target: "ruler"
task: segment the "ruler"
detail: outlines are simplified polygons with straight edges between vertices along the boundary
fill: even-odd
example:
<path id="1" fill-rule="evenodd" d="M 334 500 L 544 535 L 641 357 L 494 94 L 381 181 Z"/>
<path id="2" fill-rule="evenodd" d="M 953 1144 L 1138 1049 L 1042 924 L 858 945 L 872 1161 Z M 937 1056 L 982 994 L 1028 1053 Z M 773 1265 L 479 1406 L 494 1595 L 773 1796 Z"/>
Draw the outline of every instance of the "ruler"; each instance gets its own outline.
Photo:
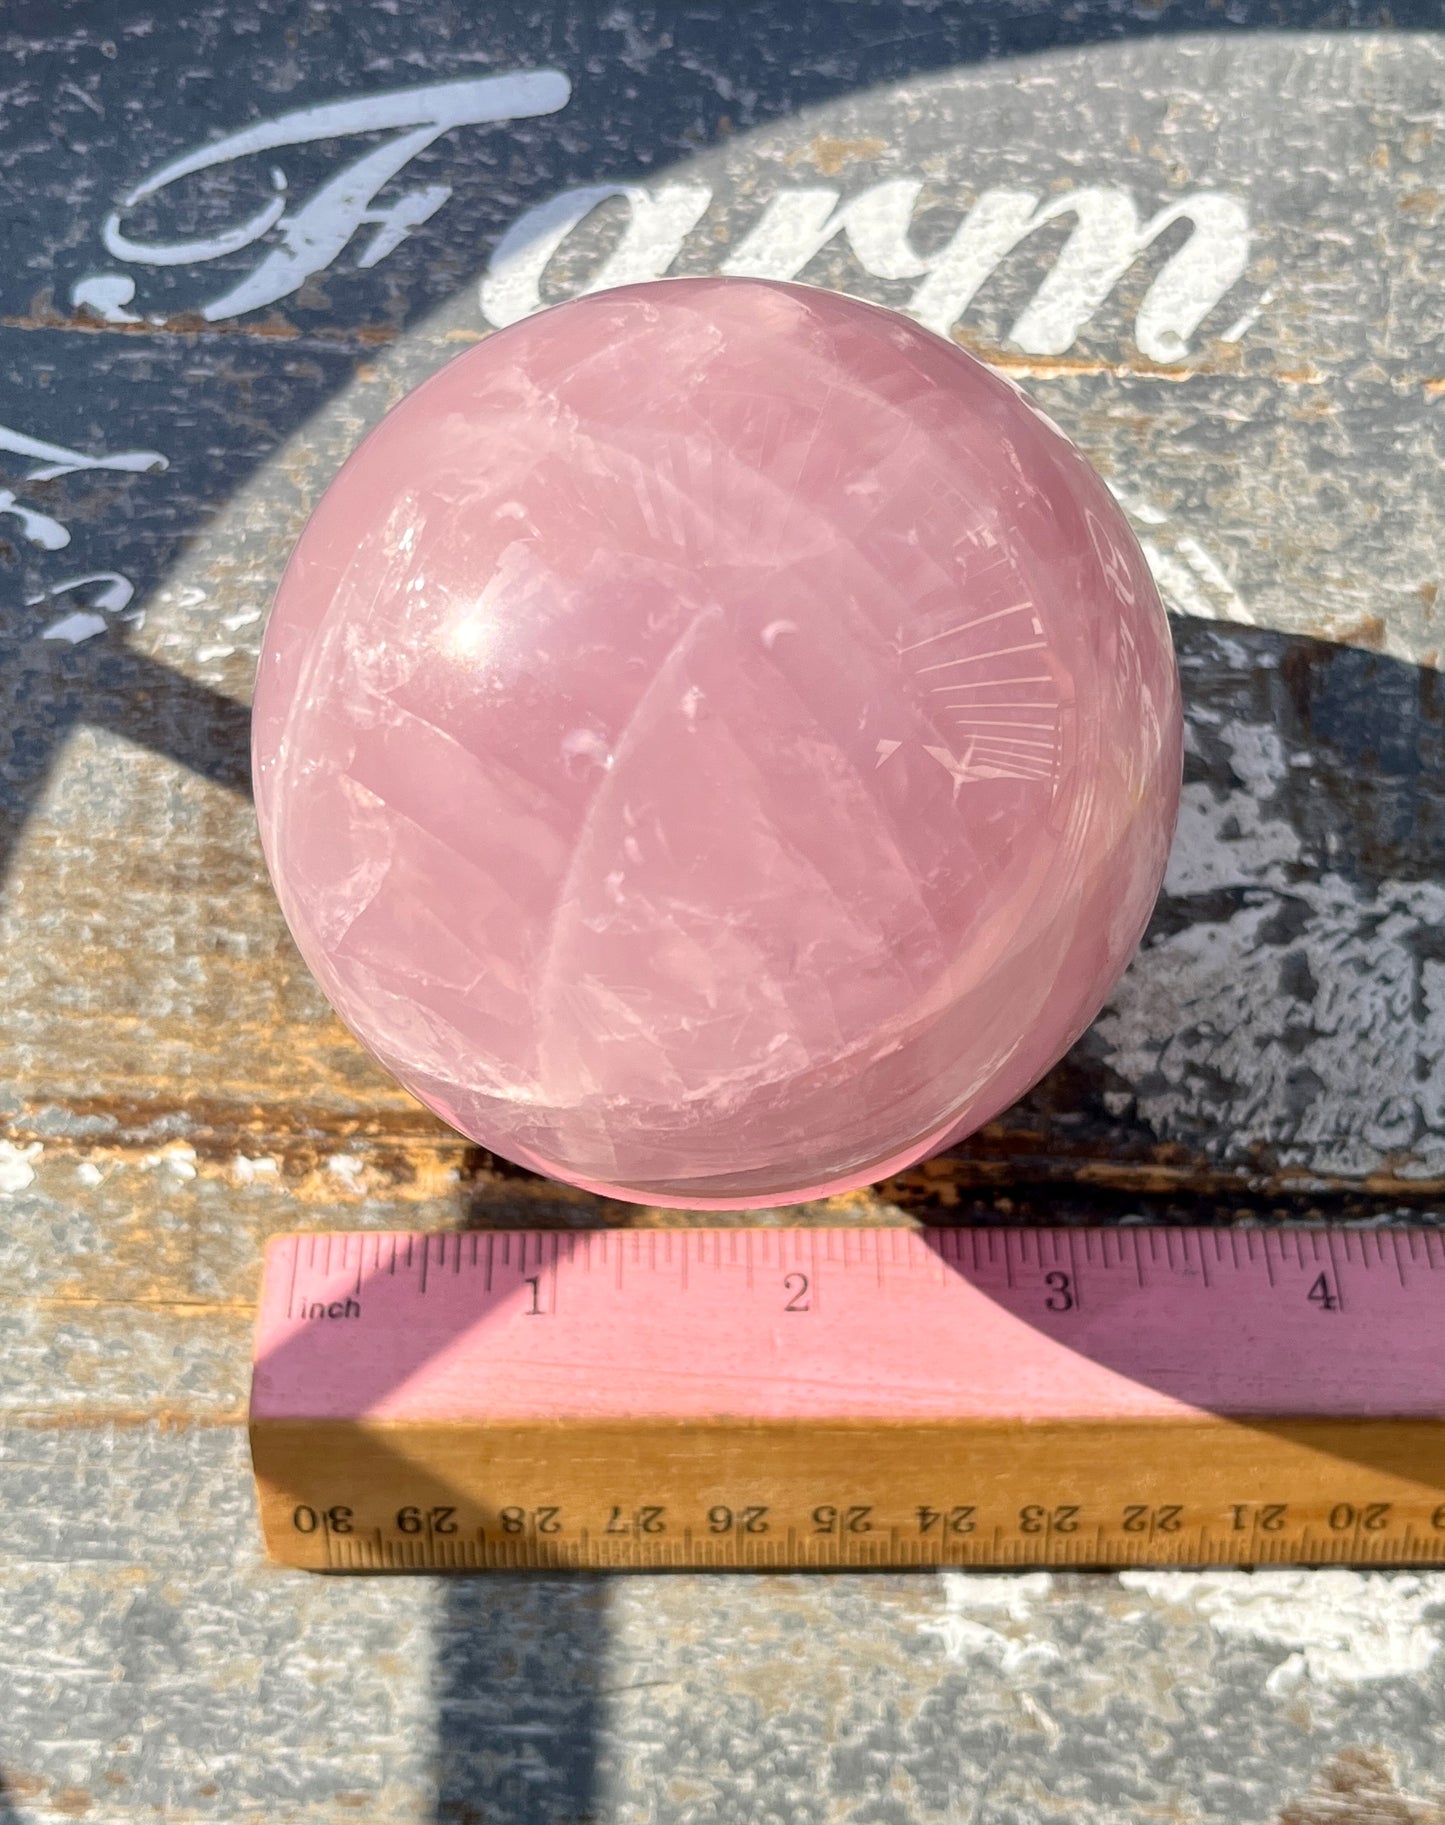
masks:
<path id="1" fill-rule="evenodd" d="M 719 1228 L 663 1231 L 280 1235 L 268 1245 L 256 1338 L 250 1430 L 266 1546 L 276 1561 L 317 1570 L 723 1567 L 727 1568 L 1320 1563 L 1445 1564 L 1445 1236 L 1422 1229 L 972 1229 L 947 1231 Z"/>

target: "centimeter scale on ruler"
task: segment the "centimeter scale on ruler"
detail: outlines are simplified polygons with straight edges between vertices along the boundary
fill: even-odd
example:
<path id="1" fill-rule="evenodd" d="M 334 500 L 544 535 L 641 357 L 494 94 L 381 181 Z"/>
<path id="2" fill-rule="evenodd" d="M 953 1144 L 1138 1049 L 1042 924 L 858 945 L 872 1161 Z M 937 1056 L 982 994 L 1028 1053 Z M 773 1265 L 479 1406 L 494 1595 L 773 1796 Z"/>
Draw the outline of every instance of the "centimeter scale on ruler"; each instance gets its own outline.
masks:
<path id="1" fill-rule="evenodd" d="M 286 1235 L 269 1244 L 257 1328 L 250 1431 L 267 1548 L 278 1561 L 318 1569 L 1366 1563 L 1445 1563 L 1445 1237 L 1427 1229 L 735 1229 Z"/>

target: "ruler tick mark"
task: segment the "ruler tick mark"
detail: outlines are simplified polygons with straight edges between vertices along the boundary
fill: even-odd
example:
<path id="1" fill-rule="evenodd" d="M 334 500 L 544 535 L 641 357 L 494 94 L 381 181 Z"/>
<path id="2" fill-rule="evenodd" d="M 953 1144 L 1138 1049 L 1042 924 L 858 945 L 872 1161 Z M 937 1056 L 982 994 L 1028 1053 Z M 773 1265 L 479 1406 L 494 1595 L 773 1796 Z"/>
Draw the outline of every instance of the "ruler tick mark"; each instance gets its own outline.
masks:
<path id="1" fill-rule="evenodd" d="M 1343 1279 L 1336 1253 L 1334 1232 L 1330 1232 L 1325 1238 L 1326 1249 L 1334 1282 L 1334 1292 L 1337 1312 L 1344 1313 L 1347 1309 L 1344 1291 Z M 1315 1257 L 1318 1259 L 1318 1250 Z"/>
<path id="2" fill-rule="evenodd" d="M 1082 1311 L 1084 1303 L 1082 1299 L 1080 1279 L 1077 1263 L 1074 1231 L 1065 1232 L 1064 1238 L 1073 1307 L 1074 1311 Z"/>

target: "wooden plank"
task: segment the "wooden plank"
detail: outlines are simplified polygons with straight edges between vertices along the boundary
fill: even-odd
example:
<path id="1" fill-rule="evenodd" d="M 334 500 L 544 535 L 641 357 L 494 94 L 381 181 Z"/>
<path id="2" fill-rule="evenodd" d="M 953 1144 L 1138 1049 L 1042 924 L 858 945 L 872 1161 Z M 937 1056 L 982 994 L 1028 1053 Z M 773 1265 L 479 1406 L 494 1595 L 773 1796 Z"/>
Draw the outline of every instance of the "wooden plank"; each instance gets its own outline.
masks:
<path id="1" fill-rule="evenodd" d="M 1436 43 L 1383 40 L 1365 64 L 1347 41 L 1241 51 L 1227 38 L 1117 47 L 1105 89 L 1075 83 L 1068 57 L 1024 86 L 989 70 L 930 78 L 730 142 L 670 173 L 704 210 L 668 270 L 765 263 L 903 304 L 935 278 L 878 279 L 889 246 L 930 246 L 965 205 L 1076 181 L 1055 140 L 1086 148 L 1099 209 L 1135 212 L 1215 196 L 1239 209 L 1249 263 L 1174 365 L 1140 354 L 1141 313 L 1186 223 L 1081 319 L 1064 355 L 1019 349 L 1050 339 L 1036 308 L 1069 222 L 1025 239 L 960 318 L 958 335 L 1020 376 L 1085 446 L 1131 506 L 1176 607 L 1190 716 L 1190 780 L 1175 867 L 1147 948 L 1105 1017 L 1047 1085 L 941 1170 L 908 1176 L 900 1193 L 915 1206 L 976 1186 L 1086 1184 L 1124 1194 L 1436 1196 L 1443 1179 L 1434 954 L 1441 838 L 1437 642 L 1439 415 L 1425 356 L 1439 304 L 1424 282 L 1441 234 L 1427 178 Z M 16 403 L 31 430 L 77 445 L 99 411 L 108 447 L 148 448 L 126 401 L 186 401 L 161 472 L 35 484 L 67 527 L 96 516 L 83 561 L 151 584 L 146 623 L 75 644 L 35 638 L 61 605 L 35 604 L 9 670 L 22 807 L 4 935 L 17 1008 L 6 1103 L 19 1141 L 61 1123 L 137 1147 L 182 1132 L 204 1151 L 242 1130 L 310 1168 L 352 1135 L 428 1170 L 456 1152 L 331 1022 L 280 928 L 244 804 L 244 701 L 265 601 L 307 504 L 386 402 L 488 326 L 470 286 L 414 328 L 376 340 L 353 383 L 338 386 L 362 345 L 319 335 L 331 318 L 295 295 L 285 335 L 247 336 L 244 361 L 221 328 L 29 329 L 25 345 L 66 383 Z M 601 207 L 568 237 L 554 265 L 561 296 L 624 228 Z M 831 193 L 853 225 L 810 260 L 799 198 L 816 214 Z M 1310 135 L 1324 130 L 1339 168 L 1328 182 L 1280 176 Z M 639 203 L 622 249 L 656 263 L 671 243 Z M 1236 122 L 1268 119 L 1266 145 L 1211 126 L 1224 94 Z M 255 263 L 237 254 L 195 269 L 206 285 Z M 1137 129 L 1166 113 L 1168 163 Z M 204 505 L 211 521 L 178 557 L 176 534 Z M 169 297 L 180 268 L 132 272 Z M 191 417 L 227 428 L 220 443 L 186 432 Z M 36 581 L 54 586 L 58 564 L 32 551 Z M 144 353 L 138 383 L 117 364 Z M 555 195 L 537 172 L 534 208 Z"/>
<path id="2" fill-rule="evenodd" d="M 1182 218 L 1065 335 L 1029 319 L 1070 236 L 1070 217 L 1042 225 L 987 274 L 953 331 L 1028 386 L 1120 489 L 1177 609 L 1192 736 L 1185 832 L 1152 940 L 1106 1018 L 1035 1096 L 956 1156 L 828 1212 L 829 1222 L 1322 1210 L 1373 1217 L 1439 1200 L 1439 952 L 1441 48 L 1434 0 L 1327 14 L 1304 4 L 867 5 L 360 9 L 322 14 L 275 0 L 156 9 L 15 1 L 0 20 L 1 483 L 24 513 L 0 512 L 0 803 L 4 817 L 0 1078 L 0 1616 L 0 1816 L 38 1820 L 606 1819 L 738 1817 L 1029 1820 L 1426 1814 L 1441 1693 L 1435 1579 L 1160 1583 L 645 1579 L 612 1586 L 539 1579 L 438 1591 L 296 1578 L 258 1563 L 241 1425 L 251 1296 L 262 1237 L 289 1227 L 672 1223 L 670 1214 L 603 1206 L 497 1167 L 409 1105 L 331 1021 L 277 923 L 243 796 L 245 705 L 263 608 L 304 511 L 365 426 L 405 387 L 488 329 L 477 286 L 508 228 L 569 188 L 639 183 L 655 228 L 666 185 L 709 192 L 675 270 L 715 271 L 784 211 L 870 204 L 875 232 L 809 253 L 799 214 L 771 245 L 810 278 L 905 307 L 930 273 L 881 276 L 890 235 L 930 262 L 981 201 L 1086 191 L 1127 230 L 1203 191 L 1243 206 L 1247 267 L 1222 293 L 1172 353 L 1139 312 L 1191 232 Z M 218 238 L 274 202 L 276 165 L 295 211 L 398 128 L 273 144 L 126 203 L 173 161 L 309 107 L 356 103 L 512 71 L 550 69 L 572 84 L 557 114 L 442 130 L 370 202 L 433 209 L 369 265 L 378 222 L 292 267 L 293 288 L 232 319 L 204 315 L 283 247 L 282 232 L 164 266 L 104 244 L 108 213 L 135 244 Z M 612 199 L 567 240 L 543 289 L 564 296 L 624 243 L 627 199 Z M 36 442 L 130 466 L 55 469 Z"/>

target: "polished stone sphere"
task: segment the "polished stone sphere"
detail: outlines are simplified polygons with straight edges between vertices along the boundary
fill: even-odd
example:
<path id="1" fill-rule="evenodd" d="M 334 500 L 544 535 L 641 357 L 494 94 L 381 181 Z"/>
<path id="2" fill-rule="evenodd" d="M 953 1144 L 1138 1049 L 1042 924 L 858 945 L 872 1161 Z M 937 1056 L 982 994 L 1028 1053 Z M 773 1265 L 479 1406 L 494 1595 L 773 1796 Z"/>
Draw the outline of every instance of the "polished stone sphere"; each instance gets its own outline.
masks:
<path id="1" fill-rule="evenodd" d="M 900 1169 L 983 1124 L 1020 1096 L 1086 1029 L 1137 945 L 1160 885 L 1177 806 L 1181 761 L 1180 695 L 1167 622 L 1140 550 L 1107 488 L 1075 448 L 1008 380 L 905 317 L 809 286 L 724 278 L 657 282 L 584 296 L 490 336 L 409 394 L 362 444 L 321 499 L 285 572 L 264 638 L 253 725 L 256 798 L 266 858 L 295 941 L 344 1021 L 408 1090 L 495 1153 L 583 1187 L 634 1201 L 717 1209 L 767 1206 L 838 1192 Z"/>

